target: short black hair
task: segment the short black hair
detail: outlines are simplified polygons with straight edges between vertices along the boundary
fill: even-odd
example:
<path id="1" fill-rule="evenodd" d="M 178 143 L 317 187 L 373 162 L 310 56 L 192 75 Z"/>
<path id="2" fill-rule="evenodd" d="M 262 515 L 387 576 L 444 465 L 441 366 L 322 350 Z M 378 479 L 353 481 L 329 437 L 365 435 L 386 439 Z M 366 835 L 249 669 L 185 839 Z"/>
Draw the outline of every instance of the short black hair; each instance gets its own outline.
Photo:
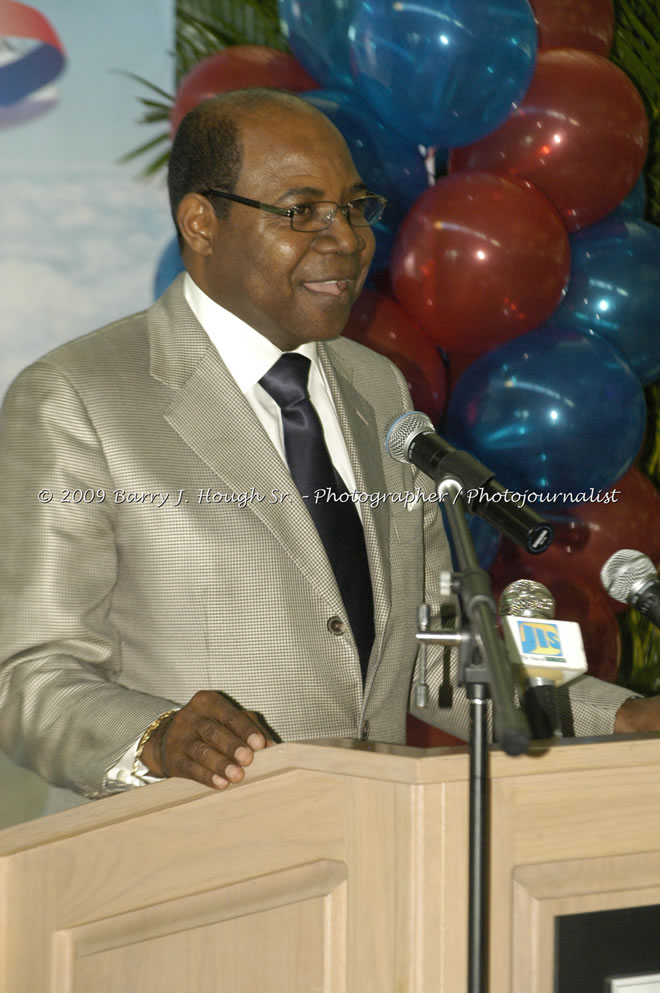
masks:
<path id="1" fill-rule="evenodd" d="M 315 107 L 289 91 L 255 87 L 247 89 L 229 91 L 201 102 L 183 118 L 177 130 L 170 154 L 168 172 L 168 186 L 171 212 L 178 232 L 176 216 L 179 205 L 186 194 L 212 188 L 218 188 L 230 193 L 234 190 L 242 169 L 243 151 L 240 134 L 242 119 L 250 113 L 272 105 L 319 114 Z M 213 206 L 218 217 L 227 218 L 231 206 L 230 201 L 218 199 Z"/>
<path id="2" fill-rule="evenodd" d="M 238 179 L 242 163 L 242 148 L 239 138 L 239 131 L 236 121 L 218 112 L 214 98 L 201 103 L 184 117 L 177 130 L 170 154 L 168 170 L 168 186 L 171 212 L 178 231 L 177 212 L 182 199 L 189 193 L 201 191 L 210 188 L 218 188 L 232 192 Z M 228 201 L 218 201 L 217 210 L 219 217 L 228 205 Z"/>

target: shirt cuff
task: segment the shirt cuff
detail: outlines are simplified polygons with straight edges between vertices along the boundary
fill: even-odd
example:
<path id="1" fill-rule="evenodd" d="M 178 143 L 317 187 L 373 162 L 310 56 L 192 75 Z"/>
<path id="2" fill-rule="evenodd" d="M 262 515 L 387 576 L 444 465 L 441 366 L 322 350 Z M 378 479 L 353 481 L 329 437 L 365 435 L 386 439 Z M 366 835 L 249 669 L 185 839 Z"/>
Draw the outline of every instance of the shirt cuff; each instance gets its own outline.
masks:
<path id="1" fill-rule="evenodd" d="M 162 777 L 155 777 L 141 760 L 136 761 L 136 754 L 142 736 L 139 737 L 123 754 L 113 766 L 106 772 L 106 783 L 111 784 L 117 784 L 123 787 L 137 787 L 160 781 Z"/>

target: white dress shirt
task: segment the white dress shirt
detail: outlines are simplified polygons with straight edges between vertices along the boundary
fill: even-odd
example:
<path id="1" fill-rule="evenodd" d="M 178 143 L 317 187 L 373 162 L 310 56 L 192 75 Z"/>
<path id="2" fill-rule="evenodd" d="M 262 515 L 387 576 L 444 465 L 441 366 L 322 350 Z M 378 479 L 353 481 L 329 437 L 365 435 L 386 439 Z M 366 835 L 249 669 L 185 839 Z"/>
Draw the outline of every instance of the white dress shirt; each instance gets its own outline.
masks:
<path id="1" fill-rule="evenodd" d="M 283 354 L 277 346 L 250 326 L 207 296 L 186 272 L 184 279 L 184 297 L 264 428 L 281 458 L 286 463 L 281 412 L 279 405 L 258 382 Z M 316 342 L 301 344 L 295 351 L 305 355 L 311 361 L 308 385 L 309 396 L 320 418 L 326 442 L 333 464 L 350 492 L 356 489 L 355 478 L 328 384 L 318 358 Z M 156 781 L 142 761 L 137 763 L 136 775 L 133 771 L 139 738 L 107 773 L 107 779 L 128 786 L 138 786 Z M 353 504 L 360 514 L 359 501 Z"/>
<path id="2" fill-rule="evenodd" d="M 184 283 L 184 296 L 199 322 L 206 332 L 282 458 L 286 462 L 283 437 L 281 410 L 275 400 L 259 385 L 259 381 L 284 353 L 268 339 L 208 297 L 186 272 Z M 355 478 L 326 378 L 318 358 L 316 342 L 308 342 L 294 350 L 310 359 L 311 365 L 308 386 L 309 396 L 320 418 L 327 446 L 333 463 L 349 491 L 355 490 Z"/>

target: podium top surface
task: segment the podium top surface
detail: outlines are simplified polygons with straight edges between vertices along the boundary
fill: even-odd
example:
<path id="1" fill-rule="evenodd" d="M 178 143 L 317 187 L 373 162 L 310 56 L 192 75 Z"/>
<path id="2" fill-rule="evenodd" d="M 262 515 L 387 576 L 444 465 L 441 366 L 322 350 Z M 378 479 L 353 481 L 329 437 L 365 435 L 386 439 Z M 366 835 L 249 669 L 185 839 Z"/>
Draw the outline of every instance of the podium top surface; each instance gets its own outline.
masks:
<path id="1" fill-rule="evenodd" d="M 348 740 L 323 740 L 306 742 L 285 742 L 257 754 L 242 783 L 230 787 L 227 793 L 235 793 L 267 779 L 302 770 L 337 776 L 416 786 L 426 786 L 469 781 L 469 749 L 467 745 L 425 749 Z M 218 792 L 188 780 L 170 779 L 123 793 L 0 831 L 0 857 L 69 837 L 194 801 Z M 660 766 L 660 735 L 656 734 L 597 738 L 565 739 L 553 743 L 536 742 L 528 754 L 511 757 L 493 747 L 490 752 L 490 776 L 492 780 L 565 772 Z"/>

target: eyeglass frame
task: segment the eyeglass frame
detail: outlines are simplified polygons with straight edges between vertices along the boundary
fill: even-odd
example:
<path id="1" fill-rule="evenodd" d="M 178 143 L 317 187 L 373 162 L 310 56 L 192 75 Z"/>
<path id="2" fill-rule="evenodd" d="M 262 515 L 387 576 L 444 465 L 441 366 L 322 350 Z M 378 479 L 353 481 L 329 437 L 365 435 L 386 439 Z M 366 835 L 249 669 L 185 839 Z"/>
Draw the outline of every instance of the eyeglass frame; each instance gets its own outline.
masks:
<path id="1" fill-rule="evenodd" d="M 222 197 L 231 201 L 266 211 L 290 219 L 291 229 L 299 233 L 316 233 L 328 229 L 336 218 L 338 211 L 341 211 L 351 227 L 371 227 L 379 221 L 388 202 L 387 198 L 377 194 L 369 193 L 357 196 L 343 204 L 339 204 L 334 201 L 309 201 L 286 208 L 247 198 L 231 193 L 213 188 L 199 191 L 199 195 L 207 197 L 210 195 Z M 316 204 L 328 204 L 335 208 L 332 216 L 324 227 L 312 229 L 306 231 L 294 228 L 293 223 L 297 209 Z M 371 224 L 366 223 L 355 225 L 351 220 L 347 211 L 354 203 L 363 199 L 374 199 L 378 201 L 381 207 L 381 215 Z"/>

